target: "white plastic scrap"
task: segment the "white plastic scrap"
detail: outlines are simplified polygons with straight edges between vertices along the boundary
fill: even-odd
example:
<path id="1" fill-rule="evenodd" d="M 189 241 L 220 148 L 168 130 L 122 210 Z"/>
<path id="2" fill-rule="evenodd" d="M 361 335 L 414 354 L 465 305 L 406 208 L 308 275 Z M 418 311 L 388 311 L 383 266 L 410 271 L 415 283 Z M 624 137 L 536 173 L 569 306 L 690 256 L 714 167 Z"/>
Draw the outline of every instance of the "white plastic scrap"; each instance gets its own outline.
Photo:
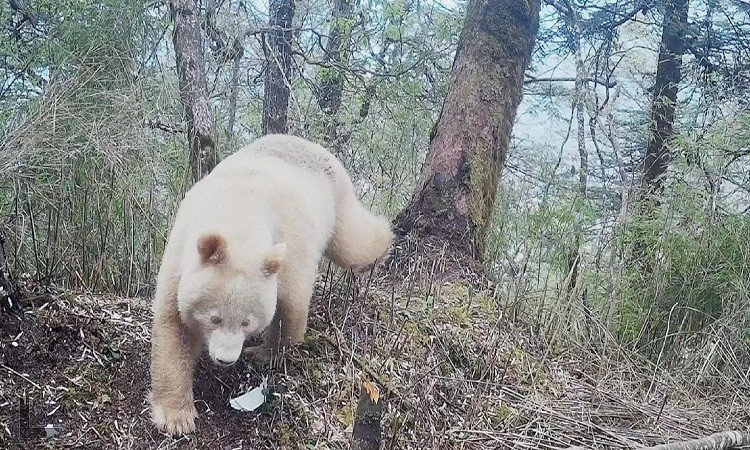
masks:
<path id="1" fill-rule="evenodd" d="M 263 377 L 262 381 L 260 386 L 255 388 L 236 398 L 230 399 L 230 405 L 237 410 L 246 412 L 255 410 L 265 402 L 267 390 L 267 377 Z"/>
<path id="2" fill-rule="evenodd" d="M 52 424 L 47 424 L 44 428 L 46 435 L 47 438 L 53 437 L 57 435 L 59 432 Z"/>

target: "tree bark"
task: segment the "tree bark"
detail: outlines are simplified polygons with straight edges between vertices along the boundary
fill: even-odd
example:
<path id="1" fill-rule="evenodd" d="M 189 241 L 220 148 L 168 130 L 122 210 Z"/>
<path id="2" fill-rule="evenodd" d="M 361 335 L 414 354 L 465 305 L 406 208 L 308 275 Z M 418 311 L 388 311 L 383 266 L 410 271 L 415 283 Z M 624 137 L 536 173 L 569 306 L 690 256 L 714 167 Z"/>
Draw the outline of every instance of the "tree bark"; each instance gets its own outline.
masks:
<path id="1" fill-rule="evenodd" d="M 209 101 L 202 49 L 202 38 L 197 5 L 193 0 L 170 0 L 171 13 L 174 24 L 173 41 L 176 57 L 177 72 L 179 80 L 180 98 L 183 105 L 187 122 L 187 130 L 190 153 L 190 164 L 193 181 L 197 181 L 210 172 L 218 162 L 216 147 L 213 114 Z"/>
<path id="2" fill-rule="evenodd" d="M 684 35 L 687 29 L 688 5 L 688 0 L 666 0 L 662 29 L 662 33 L 655 84 L 653 88 L 653 96 L 650 125 L 650 137 L 642 168 L 643 172 L 642 183 L 644 197 L 655 199 L 660 195 L 663 189 L 663 181 L 671 159 L 670 145 L 675 133 L 674 128 L 675 108 L 677 103 L 678 85 L 681 80 L 682 57 L 686 50 Z"/>
<path id="3" fill-rule="evenodd" d="M 270 30 L 266 37 L 264 48 L 266 59 L 264 102 L 262 125 L 263 134 L 288 133 L 288 111 L 290 92 L 290 81 L 292 57 L 291 43 L 293 38 L 292 25 L 295 9 L 294 0 L 269 0 Z"/>
<path id="4" fill-rule="evenodd" d="M 446 244 L 457 259 L 471 264 L 481 262 L 500 175 L 505 161 L 517 108 L 521 100 L 525 71 L 529 63 L 539 24 L 540 0 L 471 0 L 450 75 L 448 93 L 431 139 L 429 152 L 422 170 L 420 183 L 408 205 L 396 218 L 396 230 L 402 236 L 409 235 L 424 243 Z"/>

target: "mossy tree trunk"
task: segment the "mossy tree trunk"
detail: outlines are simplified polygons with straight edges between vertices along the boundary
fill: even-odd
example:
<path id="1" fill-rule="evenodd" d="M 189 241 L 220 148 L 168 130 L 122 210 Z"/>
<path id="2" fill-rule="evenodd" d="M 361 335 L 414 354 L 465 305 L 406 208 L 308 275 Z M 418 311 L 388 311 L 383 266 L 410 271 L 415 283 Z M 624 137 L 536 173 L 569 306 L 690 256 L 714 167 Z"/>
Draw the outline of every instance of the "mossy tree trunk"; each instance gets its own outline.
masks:
<path id="1" fill-rule="evenodd" d="M 185 113 L 190 153 L 190 164 L 193 181 L 198 181 L 212 170 L 218 162 L 212 109 L 209 102 L 206 76 L 202 49 L 203 45 L 200 23 L 199 8 L 194 0 L 170 0 L 170 8 L 174 27 L 173 38 L 180 91 L 180 97 Z"/>
<path id="2" fill-rule="evenodd" d="M 448 93 L 431 139 L 429 151 L 422 171 L 420 184 L 407 206 L 396 219 L 396 232 L 426 243 L 447 244 L 455 258 L 471 264 L 482 261 L 499 178 L 505 161 L 517 108 L 521 100 L 524 77 L 531 55 L 539 25 L 540 0 L 471 0 L 450 75 Z"/>
<path id="3" fill-rule="evenodd" d="M 265 37 L 264 50 L 266 61 L 264 87 L 264 98 L 262 124 L 263 134 L 288 133 L 288 110 L 290 94 L 290 80 L 292 60 L 292 49 L 291 44 L 293 36 L 292 28 L 295 6 L 294 0 L 270 0 L 269 5 L 270 21 L 269 19 L 270 30 Z"/>

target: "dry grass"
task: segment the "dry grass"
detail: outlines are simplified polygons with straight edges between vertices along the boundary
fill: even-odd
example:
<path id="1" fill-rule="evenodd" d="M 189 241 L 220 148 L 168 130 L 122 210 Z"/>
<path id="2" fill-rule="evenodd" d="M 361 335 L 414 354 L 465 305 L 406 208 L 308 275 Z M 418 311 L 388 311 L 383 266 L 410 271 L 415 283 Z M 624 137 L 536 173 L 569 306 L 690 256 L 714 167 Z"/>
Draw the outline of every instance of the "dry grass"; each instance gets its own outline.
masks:
<path id="1" fill-rule="evenodd" d="M 597 353 L 571 344 L 556 352 L 541 338 L 509 320 L 499 296 L 449 283 L 434 284 L 429 291 L 394 286 L 385 275 L 375 278 L 325 271 L 319 279 L 306 343 L 264 368 L 245 363 L 223 371 L 202 360 L 196 378 L 196 403 L 200 414 L 197 433 L 174 441 L 155 432 L 149 422 L 144 396 L 147 388 L 150 314 L 146 300 L 62 293 L 42 297 L 19 317 L 3 316 L 0 364 L 0 445 L 6 447 L 18 437 L 18 400 L 24 393 L 31 401 L 31 424 L 57 423 L 63 432 L 45 444 L 55 448 L 321 448 L 348 448 L 361 380 L 375 381 L 387 403 L 383 420 L 383 447 L 388 449 L 561 448 L 579 444 L 592 448 L 621 449 L 697 437 L 732 428 L 748 430 L 748 384 L 696 389 L 678 376 L 650 367 L 632 355 L 612 356 L 618 352 Z M 272 399 L 257 412 L 240 414 L 229 407 L 228 399 L 257 384 L 267 374 Z"/>

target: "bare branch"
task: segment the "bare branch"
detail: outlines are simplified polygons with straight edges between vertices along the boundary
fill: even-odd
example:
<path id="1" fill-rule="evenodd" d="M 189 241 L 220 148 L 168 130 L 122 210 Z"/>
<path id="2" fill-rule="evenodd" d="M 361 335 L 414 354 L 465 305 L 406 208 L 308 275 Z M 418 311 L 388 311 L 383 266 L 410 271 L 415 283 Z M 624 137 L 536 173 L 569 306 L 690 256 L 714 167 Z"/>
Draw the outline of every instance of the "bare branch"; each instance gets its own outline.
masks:
<path id="1" fill-rule="evenodd" d="M 538 78 L 527 74 L 527 78 L 524 82 L 524 84 L 538 83 L 547 82 L 574 82 L 577 80 L 573 77 L 560 77 Z M 586 77 L 583 81 L 595 83 L 607 88 L 613 88 L 617 86 L 617 82 L 614 80 L 603 80 L 596 78 L 590 77 Z"/>
<path id="2" fill-rule="evenodd" d="M 544 1 L 547 5 L 551 6 L 557 10 L 561 13 L 567 15 L 568 15 L 572 12 L 568 9 L 568 7 L 562 4 L 557 0 L 544 0 Z"/>

